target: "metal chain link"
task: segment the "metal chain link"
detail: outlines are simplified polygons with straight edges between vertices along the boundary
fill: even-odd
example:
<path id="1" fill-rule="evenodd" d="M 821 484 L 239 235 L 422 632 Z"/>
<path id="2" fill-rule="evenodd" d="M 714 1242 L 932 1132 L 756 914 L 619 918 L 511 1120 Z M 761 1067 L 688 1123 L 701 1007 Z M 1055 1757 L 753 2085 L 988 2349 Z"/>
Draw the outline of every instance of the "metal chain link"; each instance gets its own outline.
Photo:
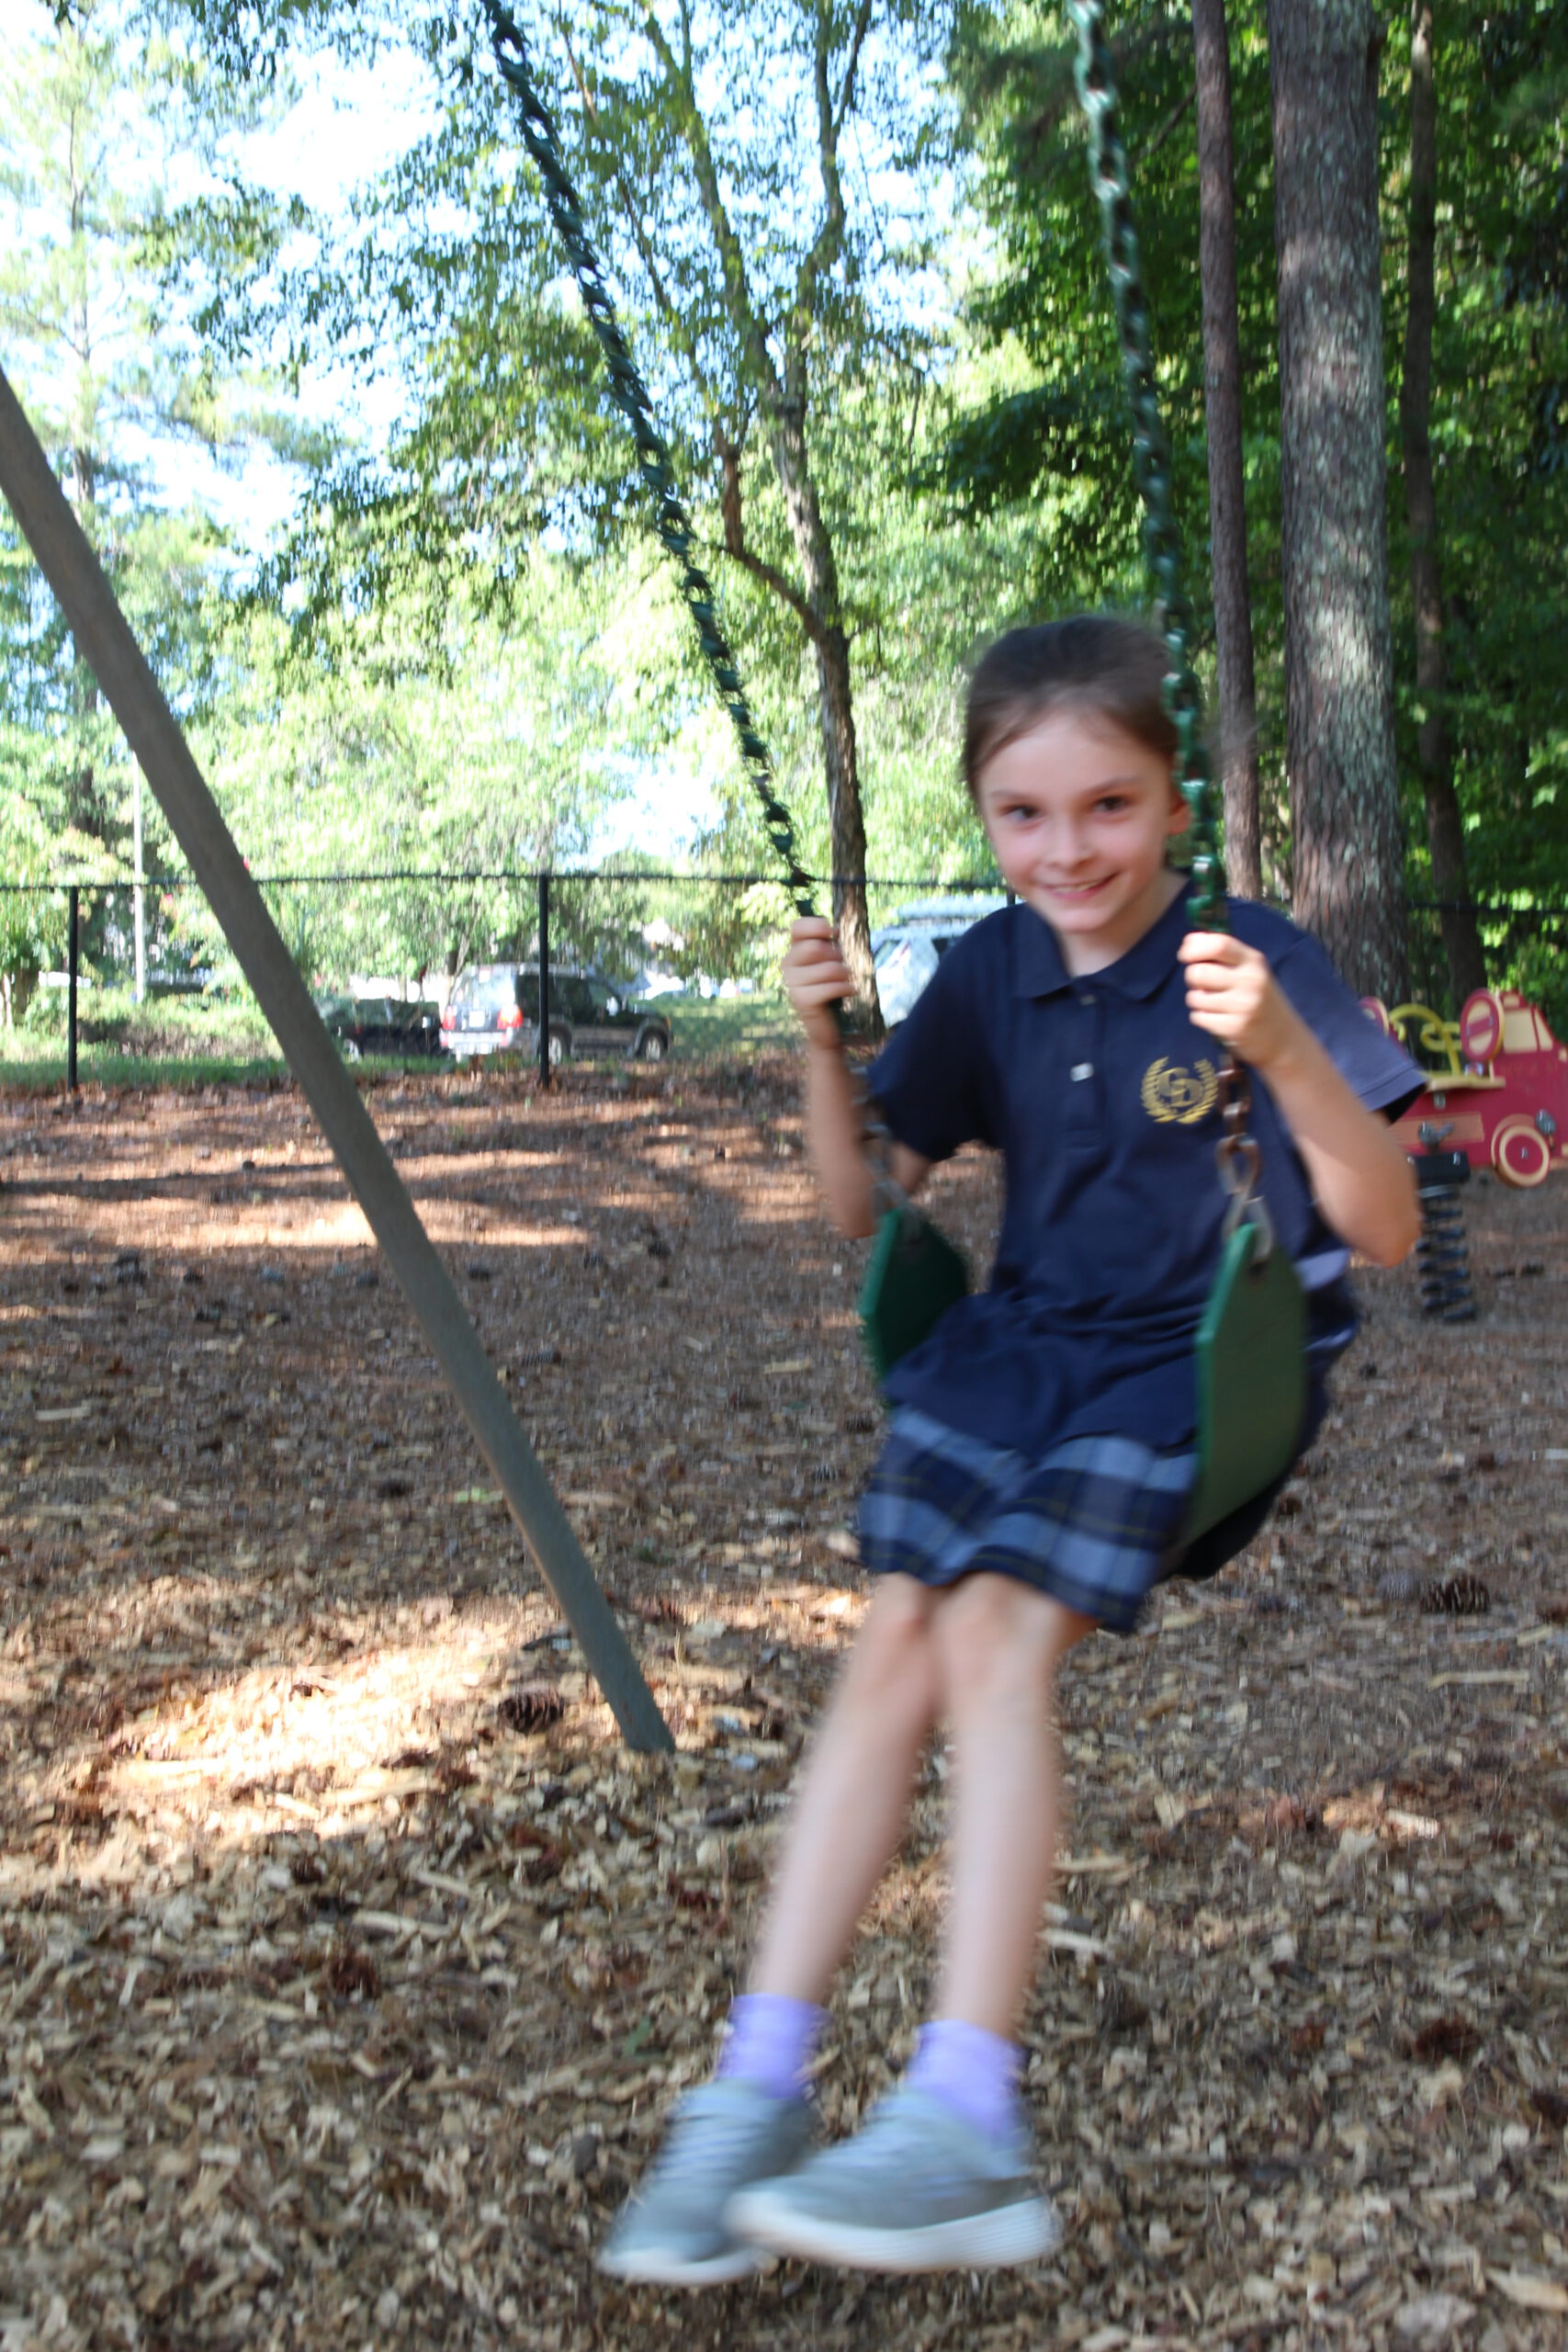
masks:
<path id="1" fill-rule="evenodd" d="M 519 103 L 523 140 L 539 172 L 551 215 L 604 357 L 612 398 L 630 425 L 657 534 L 675 565 L 699 644 L 735 729 L 747 775 L 760 804 L 767 834 L 784 866 L 797 912 L 805 916 L 816 913 L 810 877 L 800 862 L 793 820 L 777 794 L 773 763 L 747 697 L 736 658 L 717 613 L 714 587 L 694 556 L 695 536 L 676 483 L 671 454 L 621 326 L 547 106 L 532 80 L 525 35 L 502 0 L 486 0 L 496 66 Z"/>

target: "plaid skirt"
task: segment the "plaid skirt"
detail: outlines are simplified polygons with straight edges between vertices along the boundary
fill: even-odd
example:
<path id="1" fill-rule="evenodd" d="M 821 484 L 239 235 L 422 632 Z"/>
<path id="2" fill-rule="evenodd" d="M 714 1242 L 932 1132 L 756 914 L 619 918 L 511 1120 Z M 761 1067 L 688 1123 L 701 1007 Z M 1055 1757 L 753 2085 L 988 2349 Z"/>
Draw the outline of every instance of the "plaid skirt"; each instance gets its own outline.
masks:
<path id="1" fill-rule="evenodd" d="M 1145 1600 L 1174 1552 L 1198 1469 L 1193 1449 L 1161 1452 L 1133 1439 L 1111 1434 L 1073 1438 L 1033 1460 L 955 1430 L 911 1407 L 897 1410 L 884 1451 L 861 1504 L 859 1526 L 863 1560 L 873 1574 L 903 1573 L 937 1588 L 980 1570 L 1015 1577 L 1119 1634 L 1134 1631 Z"/>

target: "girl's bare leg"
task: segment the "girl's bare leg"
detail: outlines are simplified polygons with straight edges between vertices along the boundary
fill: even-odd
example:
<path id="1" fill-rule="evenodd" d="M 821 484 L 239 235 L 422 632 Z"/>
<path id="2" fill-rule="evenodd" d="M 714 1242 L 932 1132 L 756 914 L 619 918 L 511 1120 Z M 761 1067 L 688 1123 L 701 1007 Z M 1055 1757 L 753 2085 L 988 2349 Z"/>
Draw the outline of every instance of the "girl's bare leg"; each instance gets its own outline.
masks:
<path id="1" fill-rule="evenodd" d="M 931 1637 L 940 1672 L 939 1704 L 948 1719 L 953 1747 L 953 1804 L 951 1835 L 951 1890 L 935 2016 L 960 2020 L 1015 2040 L 1036 1967 L 1042 1915 L 1054 1870 L 1062 1804 L 1062 1775 L 1054 1716 L 1055 1680 L 1061 1659 L 1095 1623 L 1015 1580 L 977 1573 L 938 1600 Z"/>
<path id="2" fill-rule="evenodd" d="M 749 1990 L 820 2005 L 881 1875 L 902 1838 L 916 1770 L 941 1700 L 930 1626 L 940 1600 L 912 1578 L 893 1574 L 881 1579 L 807 1758 L 749 1980 Z"/>

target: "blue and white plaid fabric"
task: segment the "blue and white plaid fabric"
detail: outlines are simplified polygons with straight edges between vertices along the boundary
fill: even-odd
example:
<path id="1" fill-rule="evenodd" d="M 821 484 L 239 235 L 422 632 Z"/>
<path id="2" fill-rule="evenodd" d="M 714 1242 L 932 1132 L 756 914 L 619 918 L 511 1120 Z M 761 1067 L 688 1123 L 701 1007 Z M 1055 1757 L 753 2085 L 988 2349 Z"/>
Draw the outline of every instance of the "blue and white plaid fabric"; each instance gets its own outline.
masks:
<path id="1" fill-rule="evenodd" d="M 1195 1452 L 1163 1453 L 1122 1435 L 1095 1435 L 1070 1440 L 1036 1460 L 986 1443 L 908 1407 L 899 1409 L 860 1510 L 862 1558 L 874 1573 L 903 1572 L 928 1585 L 943 1586 L 976 1570 L 1012 1576 L 1116 1632 L 1130 1632 L 1178 1537 L 1198 1467 Z"/>

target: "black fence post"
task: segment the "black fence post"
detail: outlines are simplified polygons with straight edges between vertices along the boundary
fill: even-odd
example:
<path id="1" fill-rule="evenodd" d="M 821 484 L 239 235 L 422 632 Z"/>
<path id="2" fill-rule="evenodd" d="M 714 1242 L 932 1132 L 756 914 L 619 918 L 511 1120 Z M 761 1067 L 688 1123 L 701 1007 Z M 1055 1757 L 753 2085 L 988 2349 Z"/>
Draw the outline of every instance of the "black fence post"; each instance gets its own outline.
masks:
<path id="1" fill-rule="evenodd" d="M 80 895 L 78 887 L 71 886 L 68 892 L 68 991 L 67 1091 L 73 1095 L 79 1091 L 78 1069 L 78 990 L 80 938 L 79 906 Z"/>
<path id="2" fill-rule="evenodd" d="M 540 870 L 537 879 L 538 978 L 538 1048 L 540 1086 L 548 1089 L 552 1077 L 550 1052 L 549 876 L 548 870 Z"/>

